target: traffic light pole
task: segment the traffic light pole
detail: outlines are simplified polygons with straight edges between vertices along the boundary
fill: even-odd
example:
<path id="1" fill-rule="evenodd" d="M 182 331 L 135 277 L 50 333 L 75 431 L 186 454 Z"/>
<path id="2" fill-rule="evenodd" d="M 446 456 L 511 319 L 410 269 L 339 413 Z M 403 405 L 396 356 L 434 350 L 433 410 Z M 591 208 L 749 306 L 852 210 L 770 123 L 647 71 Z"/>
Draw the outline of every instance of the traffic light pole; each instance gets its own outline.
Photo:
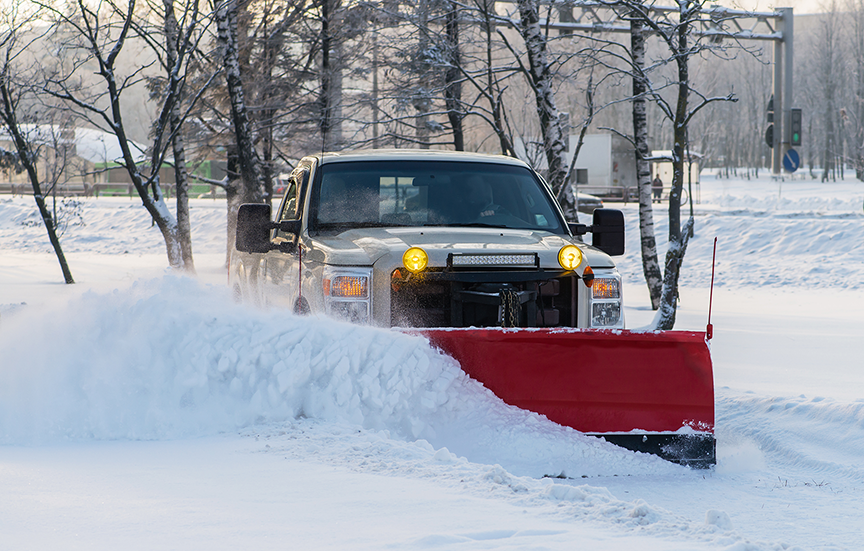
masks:
<path id="1" fill-rule="evenodd" d="M 782 39 L 774 41 L 773 49 L 774 59 L 773 85 L 774 101 L 774 123 L 772 158 L 772 174 L 779 175 L 782 171 L 782 160 L 785 153 L 791 146 L 790 114 L 793 95 L 793 8 L 777 8 L 776 12 L 780 13 L 782 23 L 778 26 L 781 31 Z"/>

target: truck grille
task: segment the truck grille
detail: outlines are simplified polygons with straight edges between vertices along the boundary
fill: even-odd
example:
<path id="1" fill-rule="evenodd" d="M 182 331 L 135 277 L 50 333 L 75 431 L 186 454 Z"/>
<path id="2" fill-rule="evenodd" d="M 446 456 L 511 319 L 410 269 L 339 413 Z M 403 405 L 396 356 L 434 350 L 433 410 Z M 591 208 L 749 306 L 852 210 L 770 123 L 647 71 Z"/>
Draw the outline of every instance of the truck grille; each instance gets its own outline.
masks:
<path id="1" fill-rule="evenodd" d="M 577 280 L 574 276 L 552 277 L 548 274 L 537 273 L 537 279 L 526 278 L 523 271 L 519 277 L 507 277 L 508 273 L 494 272 L 428 272 L 416 275 L 404 274 L 397 268 L 391 276 L 391 325 L 399 327 L 541 327 L 576 326 L 574 291 Z"/>

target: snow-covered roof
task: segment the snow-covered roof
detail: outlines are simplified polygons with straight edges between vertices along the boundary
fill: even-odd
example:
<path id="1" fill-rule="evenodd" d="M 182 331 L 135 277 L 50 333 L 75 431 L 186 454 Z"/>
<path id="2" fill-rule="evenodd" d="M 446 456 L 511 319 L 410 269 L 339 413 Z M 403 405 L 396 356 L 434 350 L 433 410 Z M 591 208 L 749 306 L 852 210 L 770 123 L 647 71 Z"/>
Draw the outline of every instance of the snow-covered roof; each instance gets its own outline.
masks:
<path id="1" fill-rule="evenodd" d="M 95 129 L 77 128 L 75 132 L 76 149 L 77 155 L 93 163 L 101 163 L 118 161 L 123 156 L 117 137 L 110 133 Z M 146 161 L 146 146 L 130 140 L 129 142 L 133 157 L 136 162 Z"/>
<path id="2" fill-rule="evenodd" d="M 30 141 L 41 145 L 52 146 L 56 143 L 75 145 L 75 155 L 95 164 L 102 163 L 118 162 L 122 160 L 122 151 L 115 135 L 98 129 L 82 128 L 70 128 L 57 125 L 51 125 L 21 124 L 21 130 Z M 132 151 L 133 159 L 138 163 L 146 160 L 146 146 L 130 140 L 129 143 Z M 0 129 L 0 141 L 11 141 L 11 137 L 5 129 Z"/>

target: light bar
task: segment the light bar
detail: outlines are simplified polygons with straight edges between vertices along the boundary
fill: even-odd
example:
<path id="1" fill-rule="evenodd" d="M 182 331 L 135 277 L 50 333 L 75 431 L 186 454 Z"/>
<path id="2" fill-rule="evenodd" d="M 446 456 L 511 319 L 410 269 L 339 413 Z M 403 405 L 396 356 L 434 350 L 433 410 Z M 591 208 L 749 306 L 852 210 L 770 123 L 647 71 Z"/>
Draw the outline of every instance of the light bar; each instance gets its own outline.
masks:
<path id="1" fill-rule="evenodd" d="M 503 266 L 526 267 L 535 267 L 537 263 L 536 255 L 533 253 L 528 254 L 471 254 L 457 255 L 455 254 L 451 256 L 451 266 L 456 267 L 480 267 Z"/>

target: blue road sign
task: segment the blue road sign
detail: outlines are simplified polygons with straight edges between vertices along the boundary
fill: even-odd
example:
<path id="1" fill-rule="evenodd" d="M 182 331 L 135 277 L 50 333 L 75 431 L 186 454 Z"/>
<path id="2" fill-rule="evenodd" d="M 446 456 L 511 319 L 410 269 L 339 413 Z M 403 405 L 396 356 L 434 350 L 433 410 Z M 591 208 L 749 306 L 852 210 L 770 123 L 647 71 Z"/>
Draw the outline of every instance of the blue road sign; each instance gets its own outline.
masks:
<path id="1" fill-rule="evenodd" d="M 790 149 L 783 155 L 782 164 L 784 169 L 788 172 L 795 172 L 799 168 L 800 164 L 800 158 L 798 152 L 794 149 Z"/>

